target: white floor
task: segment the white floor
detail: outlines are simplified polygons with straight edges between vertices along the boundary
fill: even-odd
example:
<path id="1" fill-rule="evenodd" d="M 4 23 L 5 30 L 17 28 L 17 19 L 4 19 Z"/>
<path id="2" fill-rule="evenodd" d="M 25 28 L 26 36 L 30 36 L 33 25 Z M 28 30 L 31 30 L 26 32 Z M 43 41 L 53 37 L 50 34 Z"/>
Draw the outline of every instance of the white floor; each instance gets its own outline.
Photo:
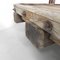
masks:
<path id="1" fill-rule="evenodd" d="M 3 30 L 0 31 L 0 60 L 60 60 L 60 46 L 56 45 L 53 45 L 49 47 L 43 49 L 39 49 L 39 51 L 36 47 L 35 49 L 35 45 L 34 47 L 32 44 L 27 38 L 25 34 L 25 23 L 18 23 L 20 24 L 15 24 L 15 25 L 7 29 Z"/>

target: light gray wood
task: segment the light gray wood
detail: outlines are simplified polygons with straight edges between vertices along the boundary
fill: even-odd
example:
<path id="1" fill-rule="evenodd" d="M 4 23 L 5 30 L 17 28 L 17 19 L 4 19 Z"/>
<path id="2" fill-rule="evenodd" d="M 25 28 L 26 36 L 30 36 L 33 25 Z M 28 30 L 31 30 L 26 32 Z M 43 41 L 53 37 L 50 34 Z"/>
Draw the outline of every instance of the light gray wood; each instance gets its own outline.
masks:
<path id="1" fill-rule="evenodd" d="M 49 19 L 43 16 L 35 14 L 33 14 L 30 12 L 28 13 L 27 11 L 26 14 L 27 12 L 26 17 L 23 16 L 23 18 L 24 18 L 26 22 L 30 22 L 34 24 L 35 24 L 41 28 L 46 31 L 53 36 L 57 37 L 57 41 L 59 41 L 60 37 L 59 39 L 60 33 L 60 27 L 59 29 L 60 25 L 60 24 L 52 21 Z M 47 31 L 51 28 L 47 29 L 49 28 L 44 28 L 46 20 L 47 21 L 49 21 L 48 25 L 50 22 L 50 24 L 52 28 L 52 32 L 51 30 L 49 31 Z M 53 38 L 52 40 L 54 40 Z"/>
<path id="2" fill-rule="evenodd" d="M 16 10 L 16 12 L 19 14 L 24 11 L 31 11 L 33 13 L 37 13 L 35 14 L 41 15 L 50 19 L 53 21 L 60 23 L 60 20 L 59 22 L 60 18 L 60 5 L 56 6 L 58 5 L 51 5 L 53 6 L 49 5 L 35 5 L 37 6 L 31 5 L 32 6 L 28 5 L 23 5 L 17 4 L 16 6 L 15 4 Z M 20 13 L 20 11 L 21 11 L 21 12 Z"/>
<path id="3" fill-rule="evenodd" d="M 34 24 L 38 27 L 42 29 L 52 35 L 51 36 L 50 38 L 55 42 L 55 43 L 60 44 L 59 41 L 60 43 L 60 5 L 54 4 L 56 5 L 51 4 L 53 5 L 45 4 L 41 5 L 43 4 L 18 4 L 14 5 L 15 8 L 17 13 L 22 16 L 23 20 L 28 23 L 29 22 Z M 54 37 L 55 37 L 55 38 L 54 39 Z"/>

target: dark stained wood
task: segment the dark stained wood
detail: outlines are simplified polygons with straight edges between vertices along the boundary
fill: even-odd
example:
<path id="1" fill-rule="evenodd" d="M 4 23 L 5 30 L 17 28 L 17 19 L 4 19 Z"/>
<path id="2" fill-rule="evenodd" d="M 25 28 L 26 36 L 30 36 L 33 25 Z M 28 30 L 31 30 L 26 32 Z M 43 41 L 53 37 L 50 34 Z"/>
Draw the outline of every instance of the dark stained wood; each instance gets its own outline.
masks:
<path id="1" fill-rule="evenodd" d="M 43 47 L 48 46 L 54 44 L 52 43 L 53 41 L 59 45 L 60 45 L 60 5 L 58 4 L 53 4 L 55 3 L 54 0 L 50 0 L 50 3 L 49 1 L 50 4 L 18 4 L 14 5 L 15 9 L 15 12 L 22 17 L 22 18 L 26 23 L 26 36 L 29 37 L 27 38 L 31 40 L 33 44 L 34 44 L 38 47 Z"/>

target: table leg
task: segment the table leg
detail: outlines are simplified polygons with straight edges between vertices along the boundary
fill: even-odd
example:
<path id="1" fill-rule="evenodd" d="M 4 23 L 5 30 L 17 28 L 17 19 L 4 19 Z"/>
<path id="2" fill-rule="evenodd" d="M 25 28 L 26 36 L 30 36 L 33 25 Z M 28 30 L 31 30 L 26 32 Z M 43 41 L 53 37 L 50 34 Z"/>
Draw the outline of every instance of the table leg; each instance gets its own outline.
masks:
<path id="1" fill-rule="evenodd" d="M 14 21 L 17 23 L 23 22 L 25 21 L 21 18 L 23 17 L 21 16 L 15 12 L 14 13 Z"/>
<path id="2" fill-rule="evenodd" d="M 26 35 L 29 40 L 38 48 L 41 48 L 49 46 L 55 43 L 51 40 L 49 38 L 50 35 L 46 32 L 40 28 L 37 28 L 39 27 L 32 25 L 34 24 L 28 23 L 26 23 Z"/>

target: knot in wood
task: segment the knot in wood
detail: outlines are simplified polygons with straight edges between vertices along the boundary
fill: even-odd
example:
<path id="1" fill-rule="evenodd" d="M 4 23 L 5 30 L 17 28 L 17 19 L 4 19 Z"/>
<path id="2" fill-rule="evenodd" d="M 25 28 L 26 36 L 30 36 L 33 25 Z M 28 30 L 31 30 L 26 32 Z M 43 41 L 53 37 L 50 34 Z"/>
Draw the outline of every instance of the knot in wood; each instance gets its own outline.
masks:
<path id="1" fill-rule="evenodd" d="M 51 22 L 49 21 L 45 21 L 44 24 L 44 30 L 48 32 L 49 33 L 51 33 L 53 28 L 53 26 Z"/>

